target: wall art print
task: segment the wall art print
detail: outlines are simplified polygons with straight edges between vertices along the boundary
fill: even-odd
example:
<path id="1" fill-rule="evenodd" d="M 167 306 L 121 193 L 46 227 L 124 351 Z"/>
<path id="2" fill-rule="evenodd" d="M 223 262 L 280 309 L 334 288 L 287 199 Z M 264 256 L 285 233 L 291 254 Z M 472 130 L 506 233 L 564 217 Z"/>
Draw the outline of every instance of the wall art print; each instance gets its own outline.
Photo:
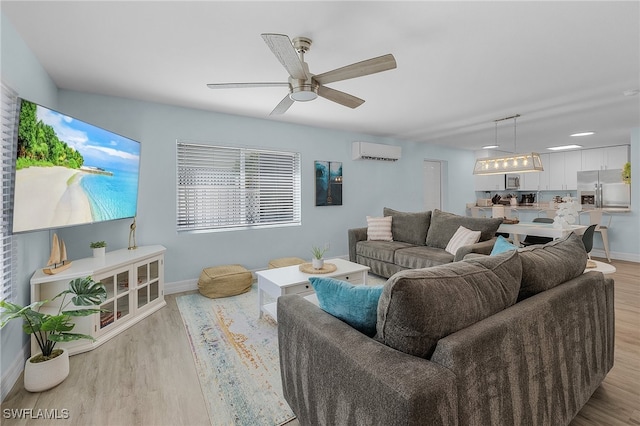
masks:
<path id="1" fill-rule="evenodd" d="M 343 181 L 342 168 L 342 162 L 326 161 L 315 161 L 315 177 L 316 199 L 316 206 L 323 206 L 342 205 L 342 185 Z"/>

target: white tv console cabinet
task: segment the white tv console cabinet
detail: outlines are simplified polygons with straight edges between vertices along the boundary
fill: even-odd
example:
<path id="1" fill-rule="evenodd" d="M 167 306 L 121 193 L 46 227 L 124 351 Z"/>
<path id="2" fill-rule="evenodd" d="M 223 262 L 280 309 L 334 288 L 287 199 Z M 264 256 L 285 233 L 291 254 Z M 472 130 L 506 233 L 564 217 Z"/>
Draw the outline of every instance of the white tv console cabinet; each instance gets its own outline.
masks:
<path id="1" fill-rule="evenodd" d="M 92 350 L 166 305 L 164 298 L 164 255 L 166 248 L 160 245 L 140 246 L 133 250 L 123 249 L 107 252 L 104 257 L 92 257 L 72 261 L 70 268 L 55 275 L 44 274 L 42 269 L 38 269 L 31 278 L 31 302 L 50 299 L 67 288 L 70 281 L 77 278 L 91 276 L 95 282 L 103 282 L 107 291 L 107 298 L 100 308 L 107 311 L 84 317 L 74 317 L 75 326 L 73 332 L 86 334 L 94 337 L 95 341 L 84 339 L 62 343 L 55 345 L 68 349 L 70 355 Z M 40 308 L 42 312 L 56 313 L 60 305 L 61 298 Z M 32 355 L 41 351 L 33 335 L 30 342 Z M 67 309 L 73 309 L 74 304 L 70 304 Z"/>

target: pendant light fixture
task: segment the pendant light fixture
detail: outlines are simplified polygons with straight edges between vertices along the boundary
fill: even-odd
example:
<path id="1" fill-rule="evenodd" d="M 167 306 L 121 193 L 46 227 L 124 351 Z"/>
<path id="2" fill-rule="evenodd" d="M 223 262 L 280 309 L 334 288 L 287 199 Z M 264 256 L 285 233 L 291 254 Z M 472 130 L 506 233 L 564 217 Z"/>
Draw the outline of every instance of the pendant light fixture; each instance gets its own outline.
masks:
<path id="1" fill-rule="evenodd" d="M 488 175 L 510 173 L 539 172 L 543 170 L 542 162 L 539 154 L 534 152 L 521 154 L 517 153 L 516 140 L 517 140 L 516 125 L 516 119 L 521 116 L 517 113 L 516 115 L 495 120 L 495 145 L 498 145 L 498 122 L 513 119 L 514 123 L 514 152 L 510 154 L 506 154 L 498 157 L 484 158 L 477 158 L 473 173 L 475 175 Z"/>

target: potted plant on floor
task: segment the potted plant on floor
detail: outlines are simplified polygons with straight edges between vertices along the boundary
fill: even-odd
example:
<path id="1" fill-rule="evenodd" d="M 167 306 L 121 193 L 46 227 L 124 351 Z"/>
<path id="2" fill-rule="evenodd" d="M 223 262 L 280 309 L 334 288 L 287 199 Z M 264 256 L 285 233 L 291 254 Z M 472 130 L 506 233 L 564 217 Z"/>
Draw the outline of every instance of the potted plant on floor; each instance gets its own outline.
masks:
<path id="1" fill-rule="evenodd" d="M 322 269 L 324 265 L 324 261 L 323 257 L 327 250 L 327 248 L 322 248 L 314 246 L 312 246 L 312 251 L 311 249 L 313 256 L 312 263 L 312 267 L 315 269 Z"/>
<path id="2" fill-rule="evenodd" d="M 11 319 L 20 318 L 24 320 L 23 329 L 25 333 L 32 334 L 37 342 L 41 352 L 32 356 L 25 364 L 24 379 L 25 389 L 32 392 L 40 392 L 51 388 L 62 382 L 67 376 L 69 372 L 69 363 L 68 352 L 63 348 L 55 348 L 56 342 L 68 342 L 81 339 L 95 340 L 91 336 L 83 334 L 71 332 L 75 326 L 70 318 L 90 315 L 103 311 L 97 308 L 64 310 L 72 303 L 76 306 L 97 306 L 104 302 L 107 295 L 105 287 L 102 283 L 97 283 L 90 277 L 73 279 L 69 284 L 69 288 L 56 295 L 53 299 L 35 302 L 25 307 L 14 304 L 4 300 L 0 300 L 0 328 L 4 327 Z M 59 308 L 53 314 L 40 312 L 41 308 L 62 296 Z M 51 309 L 50 305 L 44 309 Z M 66 301 L 69 294 L 70 300 Z"/>
<path id="3" fill-rule="evenodd" d="M 91 241 L 90 246 L 93 250 L 93 256 L 96 257 L 104 257 L 107 245 L 105 241 L 95 241 L 97 242 L 92 242 Z"/>

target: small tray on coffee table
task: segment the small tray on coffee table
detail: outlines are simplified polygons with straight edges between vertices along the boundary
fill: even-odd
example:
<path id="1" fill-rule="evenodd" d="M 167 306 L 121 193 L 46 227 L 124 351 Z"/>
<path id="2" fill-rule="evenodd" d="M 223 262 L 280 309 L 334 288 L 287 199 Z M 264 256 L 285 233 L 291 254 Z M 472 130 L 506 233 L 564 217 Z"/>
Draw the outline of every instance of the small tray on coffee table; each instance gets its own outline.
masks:
<path id="1" fill-rule="evenodd" d="M 334 264 L 325 262 L 321 269 L 314 269 L 312 263 L 304 263 L 298 266 L 301 272 L 312 274 L 324 274 L 336 271 L 338 267 Z"/>

